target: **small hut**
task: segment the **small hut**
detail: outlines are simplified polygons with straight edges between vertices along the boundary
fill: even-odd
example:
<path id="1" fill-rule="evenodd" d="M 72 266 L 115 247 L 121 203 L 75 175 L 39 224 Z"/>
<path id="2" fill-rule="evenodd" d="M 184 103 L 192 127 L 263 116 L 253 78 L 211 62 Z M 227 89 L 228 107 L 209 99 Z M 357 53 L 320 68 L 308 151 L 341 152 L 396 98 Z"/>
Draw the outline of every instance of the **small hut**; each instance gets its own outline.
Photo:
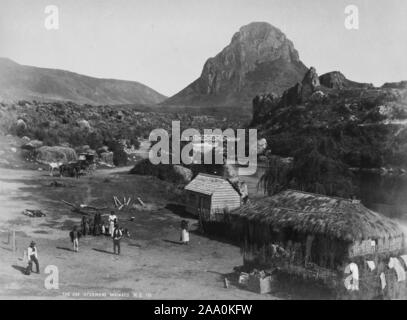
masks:
<path id="1" fill-rule="evenodd" d="M 396 275 L 395 270 L 389 267 L 389 259 L 402 255 L 404 251 L 404 236 L 397 223 L 363 206 L 360 201 L 326 196 L 293 190 L 287 190 L 275 195 L 247 203 L 229 214 L 232 232 L 240 235 L 245 266 L 277 270 L 283 273 L 320 283 L 327 287 L 334 289 L 335 294 L 343 297 L 350 293 L 344 284 L 349 275 L 346 269 L 352 262 L 358 266 L 358 285 L 354 287 L 350 286 L 353 295 L 359 298 L 375 298 L 379 297 L 394 298 L 406 297 L 406 281 L 402 282 Z M 382 281 L 383 274 L 387 280 L 387 285 Z"/>
<path id="2" fill-rule="evenodd" d="M 204 221 L 217 221 L 217 215 L 221 215 L 223 218 L 223 213 L 240 207 L 241 203 L 241 195 L 239 189 L 234 186 L 229 180 L 219 176 L 200 173 L 185 187 L 186 197 L 186 211 L 194 215 L 198 216 Z"/>

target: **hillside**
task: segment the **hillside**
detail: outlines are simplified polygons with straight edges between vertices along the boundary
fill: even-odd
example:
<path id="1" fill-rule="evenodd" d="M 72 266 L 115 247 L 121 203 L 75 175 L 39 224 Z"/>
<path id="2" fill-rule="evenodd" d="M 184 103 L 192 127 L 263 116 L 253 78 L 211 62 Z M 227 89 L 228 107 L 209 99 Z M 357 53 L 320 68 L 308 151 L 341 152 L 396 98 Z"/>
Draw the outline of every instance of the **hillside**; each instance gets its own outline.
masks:
<path id="1" fill-rule="evenodd" d="M 363 170 L 383 174 L 390 173 L 397 176 L 404 175 L 407 169 L 407 89 L 401 84 L 388 84 L 379 88 L 367 84 L 352 82 L 339 72 L 318 76 L 314 68 L 310 68 L 302 81 L 279 96 L 270 94 L 255 97 L 253 101 L 253 113 L 252 126 L 259 130 L 259 136 L 267 139 L 269 153 L 284 157 L 293 157 L 293 168 L 282 183 L 308 191 L 344 196 L 351 196 L 355 191 L 350 172 Z M 275 183 L 274 177 L 267 181 Z"/>
<path id="2" fill-rule="evenodd" d="M 214 128 L 243 127 L 242 121 L 238 119 L 228 119 L 223 116 L 216 116 L 200 114 L 195 115 L 184 112 L 164 112 L 146 107 L 124 106 L 101 106 L 81 105 L 70 102 L 54 102 L 20 101 L 16 103 L 0 103 L 0 135 L 9 135 L 29 138 L 42 141 L 46 145 L 69 145 L 74 146 L 89 145 L 93 149 L 100 147 L 110 140 L 114 139 L 119 140 L 123 139 L 130 141 L 148 137 L 152 130 L 159 128 L 171 131 L 173 121 L 180 121 L 182 130 L 191 127 L 200 130 L 207 128 Z"/>
<path id="3" fill-rule="evenodd" d="M 90 104 L 94 105 L 107 104 L 111 105 L 124 104 L 156 104 L 162 102 L 166 97 L 152 89 L 138 82 L 107 79 L 99 79 L 67 71 L 34 67 L 21 65 L 9 59 L 4 58 L 0 58 L 0 101 L 36 100 L 41 101 L 70 101 L 81 104 Z"/>
<path id="4" fill-rule="evenodd" d="M 208 106 L 241 106 L 250 107 L 251 100 L 256 95 L 268 92 L 279 94 L 302 79 L 307 69 L 301 61 L 293 44 L 280 30 L 265 22 L 253 22 L 241 28 L 233 37 L 230 44 L 214 57 L 207 60 L 200 77 L 184 89 L 163 103 L 167 105 Z"/>

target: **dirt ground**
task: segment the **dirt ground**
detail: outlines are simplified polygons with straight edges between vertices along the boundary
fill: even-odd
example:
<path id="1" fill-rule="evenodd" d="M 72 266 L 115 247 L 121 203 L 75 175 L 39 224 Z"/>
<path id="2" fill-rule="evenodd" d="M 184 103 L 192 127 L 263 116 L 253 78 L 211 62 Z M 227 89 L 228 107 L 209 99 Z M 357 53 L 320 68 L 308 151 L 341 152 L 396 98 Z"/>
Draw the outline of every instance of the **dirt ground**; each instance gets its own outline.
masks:
<path id="1" fill-rule="evenodd" d="M 98 170 L 94 175 L 78 179 L 50 177 L 45 171 L 0 169 L 0 297 L 16 299 L 37 299 L 42 298 L 65 299 L 232 299 L 267 299 L 290 298 L 282 294 L 259 295 L 239 288 L 232 273 L 234 267 L 242 264 L 240 249 L 236 246 L 200 235 L 195 229 L 198 221 L 167 205 L 178 202 L 171 185 L 152 177 L 129 175 L 125 169 Z M 110 207 L 102 213 L 107 215 L 113 205 L 112 196 L 140 197 L 147 205 L 147 209 L 128 209 L 117 212 L 119 223 L 130 230 L 131 237 L 122 241 L 122 252 L 120 256 L 112 254 L 112 240 L 105 236 L 81 238 L 78 253 L 72 252 L 69 232 L 74 224 L 80 225 L 81 214 L 73 212 L 69 206 L 63 204 L 61 200 L 100 207 Z M 21 271 L 28 263 L 23 259 L 24 252 L 32 239 L 37 243 L 41 273 L 28 276 Z M 188 246 L 179 244 L 179 227 L 181 219 L 188 219 L 192 225 L 191 240 Z M 44 283 L 48 275 L 44 271 L 49 264 L 58 268 L 59 289 L 46 289 Z M 24 209 L 41 209 L 47 217 L 31 218 L 21 214 Z M 16 231 L 17 252 L 13 253 L 11 241 L 8 236 L 12 230 Z M 230 288 L 224 288 L 224 277 L 231 280 Z M 54 180 L 64 183 L 62 187 L 50 186 Z"/>

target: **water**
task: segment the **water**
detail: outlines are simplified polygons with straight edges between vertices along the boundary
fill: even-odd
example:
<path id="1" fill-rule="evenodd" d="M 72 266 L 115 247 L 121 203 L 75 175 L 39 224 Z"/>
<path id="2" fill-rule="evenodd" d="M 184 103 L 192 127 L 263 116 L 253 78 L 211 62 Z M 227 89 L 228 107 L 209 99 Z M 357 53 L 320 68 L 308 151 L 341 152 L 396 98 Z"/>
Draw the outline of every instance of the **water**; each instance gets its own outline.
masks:
<path id="1" fill-rule="evenodd" d="M 402 219 L 407 218 L 407 175 L 402 175 L 386 176 L 371 172 L 356 173 L 355 176 L 354 182 L 359 188 L 359 197 L 362 201 L 364 205 L 373 210 L 381 213 L 392 218 L 397 218 Z"/>
<path id="2" fill-rule="evenodd" d="M 407 219 L 407 175 L 401 176 L 385 176 L 372 172 L 355 173 L 354 183 L 359 189 L 357 196 L 365 206 L 388 217 L 399 219 Z M 265 196 L 263 188 L 258 188 L 259 180 L 266 170 L 268 166 L 264 163 L 258 163 L 258 168 L 256 174 L 249 176 L 240 176 L 240 179 L 248 185 L 249 194 L 251 198 L 257 198 Z"/>
<path id="3" fill-rule="evenodd" d="M 256 198 L 263 197 L 265 196 L 263 188 L 259 187 L 258 185 L 261 177 L 265 172 L 267 169 L 267 165 L 264 163 L 258 162 L 257 167 L 256 173 L 254 175 L 248 176 L 239 176 L 240 180 L 244 182 L 245 182 L 248 187 L 249 196 L 252 198 Z"/>

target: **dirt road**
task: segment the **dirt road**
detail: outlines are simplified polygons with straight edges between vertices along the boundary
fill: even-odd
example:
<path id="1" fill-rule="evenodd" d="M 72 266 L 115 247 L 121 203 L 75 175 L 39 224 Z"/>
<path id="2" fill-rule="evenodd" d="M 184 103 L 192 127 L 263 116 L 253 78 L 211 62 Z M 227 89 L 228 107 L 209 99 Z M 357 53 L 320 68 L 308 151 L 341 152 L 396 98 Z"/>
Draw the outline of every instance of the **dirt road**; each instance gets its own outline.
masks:
<path id="1" fill-rule="evenodd" d="M 0 261 L 0 296 L 18 299 L 32 299 L 48 297 L 55 299 L 82 299 L 86 298 L 135 299 L 275 299 L 272 295 L 260 295 L 240 289 L 232 283 L 228 289 L 224 288 L 224 277 L 230 277 L 234 267 L 242 264 L 239 247 L 205 237 L 194 231 L 191 232 L 191 242 L 189 246 L 179 245 L 179 227 L 181 219 L 189 219 L 194 229 L 196 221 L 166 207 L 170 203 L 176 202 L 173 191 L 174 187 L 155 178 L 127 174 L 121 170 L 100 170 L 93 176 L 76 179 L 49 177 L 46 172 L 0 169 L 0 251 L 2 257 Z M 112 195 L 139 197 L 150 206 L 148 210 L 131 209 L 118 213 L 119 223 L 130 230 L 131 238 L 122 240 L 122 256 L 112 255 L 112 240 L 104 236 L 97 237 L 89 236 L 81 239 L 79 254 L 72 251 L 68 233 L 74 224 L 79 225 L 81 215 L 73 212 L 61 200 L 82 204 L 112 207 Z M 24 275 L 21 269 L 27 265 L 23 258 L 24 251 L 33 238 L 37 243 L 41 274 Z M 46 289 L 45 284 L 48 274 L 44 273 L 46 266 L 56 266 L 58 271 L 58 289 Z M 42 218 L 30 218 L 21 214 L 23 209 L 41 209 L 47 216 Z M 12 229 L 16 231 L 17 252 L 13 253 L 9 233 Z M 64 187 L 49 186 L 55 180 L 62 182 Z"/>

